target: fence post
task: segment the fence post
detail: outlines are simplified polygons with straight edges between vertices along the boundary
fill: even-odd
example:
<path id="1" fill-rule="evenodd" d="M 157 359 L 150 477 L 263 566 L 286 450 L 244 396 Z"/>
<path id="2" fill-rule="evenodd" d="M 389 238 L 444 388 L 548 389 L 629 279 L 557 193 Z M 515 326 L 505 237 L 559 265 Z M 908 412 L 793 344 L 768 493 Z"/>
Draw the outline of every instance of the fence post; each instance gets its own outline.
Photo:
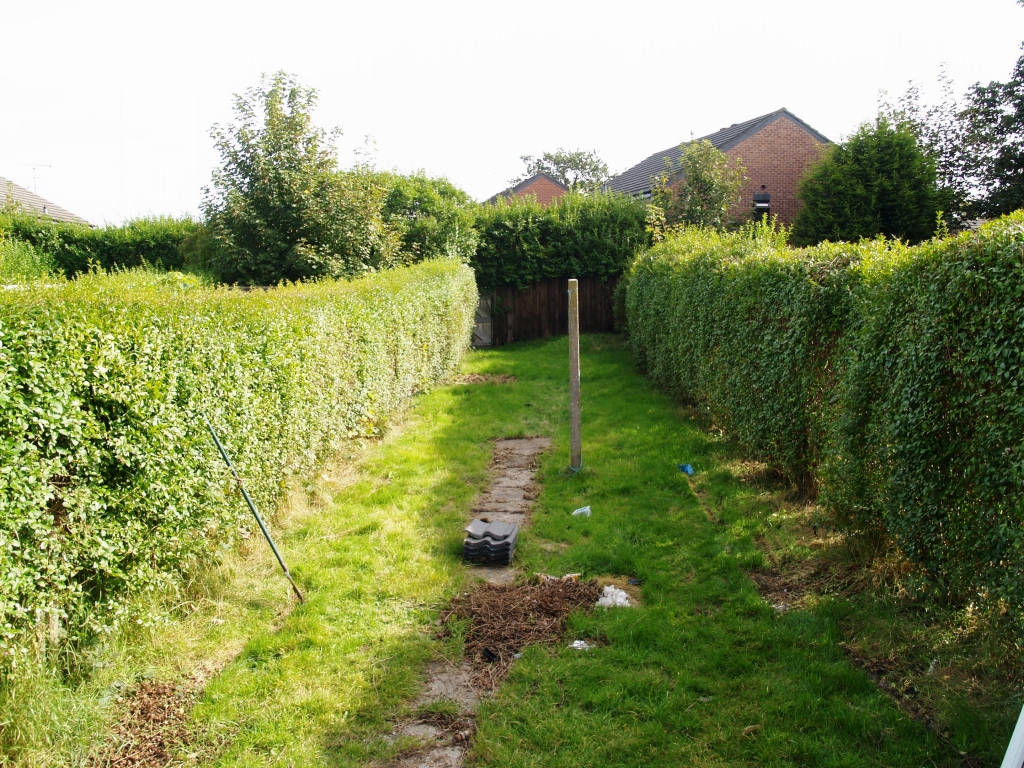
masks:
<path id="1" fill-rule="evenodd" d="M 577 279 L 570 279 L 568 283 L 569 315 L 570 375 L 570 410 L 571 454 L 570 469 L 574 472 L 578 472 L 582 468 L 581 445 L 579 342 L 579 307 L 578 302 L 579 292 Z"/>

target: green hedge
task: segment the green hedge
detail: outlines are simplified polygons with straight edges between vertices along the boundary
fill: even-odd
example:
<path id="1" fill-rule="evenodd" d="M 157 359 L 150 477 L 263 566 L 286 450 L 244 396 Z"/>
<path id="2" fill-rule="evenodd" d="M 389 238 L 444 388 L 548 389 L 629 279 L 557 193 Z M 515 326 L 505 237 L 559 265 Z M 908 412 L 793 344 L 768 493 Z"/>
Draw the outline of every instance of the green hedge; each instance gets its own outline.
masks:
<path id="1" fill-rule="evenodd" d="M 383 213 L 387 225 L 395 229 L 400 238 L 402 252 L 410 262 L 441 257 L 452 257 L 468 263 L 477 247 L 478 236 L 474 227 L 476 206 L 465 192 L 444 178 L 431 178 L 419 172 L 406 176 L 387 173 L 380 174 L 389 190 L 384 202 Z"/>
<path id="2" fill-rule="evenodd" d="M 183 267 L 190 238 L 195 238 L 202 225 L 187 218 L 177 219 L 167 217 L 132 220 L 123 225 L 92 228 L 83 224 L 58 222 L 48 217 L 7 210 L 0 212 L 0 237 L 7 236 L 29 243 L 57 269 L 70 276 L 88 271 L 92 264 L 104 269 L 119 268 L 123 269 L 149 265 L 171 270 Z"/>
<path id="3" fill-rule="evenodd" d="M 0 233 L 0 282 L 14 282 L 46 276 L 53 272 L 52 260 L 45 254 L 40 252 L 27 242 Z"/>
<path id="4" fill-rule="evenodd" d="M 344 439 L 377 434 L 389 416 L 415 393 L 451 373 L 469 342 L 477 297 L 472 271 L 454 260 L 439 260 L 349 282 L 309 284 L 249 292 L 207 288 L 183 274 L 132 272 L 110 276 L 90 275 L 54 286 L 30 284 L 0 292 L 0 610 L 3 616 L 0 650 L 12 664 L 53 617 L 75 638 L 112 626 L 125 616 L 134 597 L 149 590 L 170 588 L 232 543 L 239 530 L 253 527 L 240 497 L 233 490 L 202 423 L 205 416 L 218 428 L 258 504 L 269 514 L 290 477 L 306 475 Z"/>
<path id="5" fill-rule="evenodd" d="M 571 277 L 597 277 L 605 280 L 619 276 L 639 249 L 651 244 L 646 228 L 647 204 L 641 200 L 612 193 L 583 194 L 569 193 L 552 206 L 542 207 L 533 197 L 504 199 L 493 205 L 481 205 L 477 210 L 476 227 L 481 239 L 471 263 L 476 271 L 478 283 L 483 289 L 513 284 L 521 288 L 543 279 Z"/>
<path id="6" fill-rule="evenodd" d="M 246 240 L 263 244 L 241 249 L 225 235 L 223 217 L 204 222 L 166 217 L 131 220 L 122 225 L 93 228 L 83 224 L 65 223 L 12 208 L 0 209 L 0 275 L 26 276 L 47 269 L 74 276 L 98 267 L 104 270 L 129 269 L 146 265 L 165 270 L 188 270 L 206 274 L 220 282 L 265 285 L 287 280 L 317 279 L 333 274 L 350 276 L 436 258 L 454 257 L 468 262 L 476 248 L 475 205 L 464 192 L 444 179 L 430 178 L 421 173 L 408 176 L 359 170 L 333 173 L 332 184 L 338 214 L 327 221 L 303 222 L 304 245 L 296 252 L 292 240 L 278 241 L 289 232 L 270 231 L 260 216 L 244 225 L 254 230 Z"/>
<path id="7" fill-rule="evenodd" d="M 752 453 L 809 488 L 818 487 L 821 501 L 842 528 L 880 542 L 894 542 L 915 565 L 923 584 L 942 596 L 964 600 L 1003 601 L 1024 627 L 1024 228 L 1024 214 L 1015 214 L 970 234 L 913 247 L 880 240 L 789 250 L 781 237 L 761 227 L 725 236 L 695 230 L 661 244 L 636 260 L 629 272 L 625 300 L 629 334 L 640 366 L 675 393 L 702 408 Z"/>

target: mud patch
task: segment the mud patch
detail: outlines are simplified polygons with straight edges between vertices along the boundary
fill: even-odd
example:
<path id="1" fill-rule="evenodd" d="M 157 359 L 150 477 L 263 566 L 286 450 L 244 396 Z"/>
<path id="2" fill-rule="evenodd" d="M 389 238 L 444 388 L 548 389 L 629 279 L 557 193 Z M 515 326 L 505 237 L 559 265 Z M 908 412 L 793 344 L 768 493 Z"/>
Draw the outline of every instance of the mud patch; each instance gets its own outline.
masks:
<path id="1" fill-rule="evenodd" d="M 515 376 L 508 374 L 469 374 L 456 377 L 456 384 L 472 384 L 491 383 L 502 384 L 513 383 L 517 381 Z"/>
<path id="2" fill-rule="evenodd" d="M 529 645 L 558 643 L 564 637 L 566 617 L 575 610 L 591 611 L 602 590 L 596 580 L 583 582 L 561 581 L 542 584 L 500 585 L 488 584 L 455 599 L 449 609 L 442 614 L 442 637 L 452 636 L 454 622 L 467 621 L 468 625 L 464 635 L 465 655 L 473 671 L 472 681 L 481 689 L 490 690 L 496 687 L 507 673 L 517 654 Z"/>

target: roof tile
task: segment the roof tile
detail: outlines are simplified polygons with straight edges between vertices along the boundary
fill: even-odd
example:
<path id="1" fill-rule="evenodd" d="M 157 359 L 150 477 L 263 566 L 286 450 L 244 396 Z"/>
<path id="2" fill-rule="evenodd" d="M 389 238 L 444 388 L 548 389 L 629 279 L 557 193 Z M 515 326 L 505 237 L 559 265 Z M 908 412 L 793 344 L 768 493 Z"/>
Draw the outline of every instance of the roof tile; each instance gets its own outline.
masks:
<path id="1" fill-rule="evenodd" d="M 0 209 L 4 206 L 9 199 L 27 212 L 48 216 L 56 221 L 77 223 L 91 225 L 88 221 L 49 201 L 35 193 L 8 180 L 0 177 Z"/>

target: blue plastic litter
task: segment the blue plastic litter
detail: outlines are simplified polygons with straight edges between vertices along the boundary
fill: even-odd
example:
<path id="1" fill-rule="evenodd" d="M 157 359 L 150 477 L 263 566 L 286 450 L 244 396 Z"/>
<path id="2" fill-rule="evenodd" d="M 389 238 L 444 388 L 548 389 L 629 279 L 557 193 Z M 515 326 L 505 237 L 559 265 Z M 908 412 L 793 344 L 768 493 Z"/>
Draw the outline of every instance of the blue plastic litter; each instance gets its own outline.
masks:
<path id="1" fill-rule="evenodd" d="M 691 476 L 694 474 L 694 468 L 689 464 L 680 464 L 678 466 L 681 472 Z"/>

